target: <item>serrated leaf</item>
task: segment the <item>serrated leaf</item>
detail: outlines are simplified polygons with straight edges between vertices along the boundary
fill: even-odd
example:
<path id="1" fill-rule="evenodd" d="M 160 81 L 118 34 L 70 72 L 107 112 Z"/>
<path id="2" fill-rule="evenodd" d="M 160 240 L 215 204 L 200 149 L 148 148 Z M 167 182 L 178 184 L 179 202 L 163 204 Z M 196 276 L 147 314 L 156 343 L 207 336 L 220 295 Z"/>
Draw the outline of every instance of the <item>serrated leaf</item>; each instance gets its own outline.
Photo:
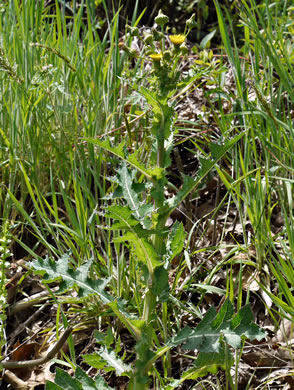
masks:
<path id="1" fill-rule="evenodd" d="M 81 383 L 82 387 L 83 390 L 97 390 L 97 385 L 95 381 L 95 380 L 90 377 L 79 367 L 77 367 L 75 373 L 75 378 Z"/>
<path id="2" fill-rule="evenodd" d="M 209 309 L 204 318 L 198 325 L 195 330 L 185 328 L 178 336 L 174 337 L 171 341 L 171 345 L 177 345 L 185 343 L 182 348 L 192 350 L 196 349 L 201 352 L 219 353 L 221 348 L 221 343 L 222 337 L 231 346 L 236 349 L 241 347 L 242 338 L 248 337 L 251 341 L 257 338 L 262 339 L 266 334 L 258 328 L 256 324 L 252 323 L 253 318 L 251 313 L 247 310 L 250 309 L 248 305 L 241 309 L 238 314 L 234 316 L 233 306 L 228 298 L 216 316 L 216 311 L 213 306 Z"/>
<path id="3" fill-rule="evenodd" d="M 152 293 L 158 297 L 159 298 L 159 302 L 164 302 L 168 300 L 169 294 L 169 280 L 168 271 L 164 268 L 163 264 L 162 266 L 155 268 L 152 286 L 151 289 Z"/>
<path id="4" fill-rule="evenodd" d="M 54 383 L 50 381 L 47 381 L 46 384 L 46 390 L 63 390 L 62 387 L 61 387 Z"/>
<path id="5" fill-rule="evenodd" d="M 109 282 L 111 278 L 96 280 L 88 278 L 88 273 L 91 262 L 90 260 L 75 270 L 69 267 L 69 261 L 70 257 L 68 254 L 64 254 L 60 259 L 56 261 L 47 257 L 44 259 L 37 259 L 27 264 L 43 275 L 43 283 L 50 283 L 61 278 L 62 280 L 59 287 L 58 294 L 77 286 L 79 290 L 79 296 L 83 297 L 94 294 L 99 296 L 104 303 L 110 303 L 113 299 L 109 294 L 104 291 L 105 288 Z"/>
<path id="6" fill-rule="evenodd" d="M 134 217 L 133 212 L 128 206 L 117 205 L 113 205 L 108 207 L 103 215 L 104 217 L 113 219 L 114 220 L 111 225 L 110 230 L 123 230 L 130 231 L 134 233 L 140 237 L 149 237 L 154 234 L 158 232 L 154 230 L 145 229 L 138 220 L 138 219 Z M 149 211 L 144 208 L 143 213 Z"/>
<path id="7" fill-rule="evenodd" d="M 56 372 L 55 383 L 47 381 L 46 386 L 46 390 L 114 390 L 107 385 L 102 377 L 98 377 L 94 380 L 85 373 L 81 368 L 77 367 L 75 373 L 75 378 L 71 377 L 66 371 L 64 371 L 57 367 Z"/>
<path id="8" fill-rule="evenodd" d="M 82 390 L 82 386 L 80 382 L 79 384 L 79 381 L 72 377 L 65 371 L 64 371 L 57 367 L 56 370 L 55 383 L 65 390 Z"/>
<path id="9" fill-rule="evenodd" d="M 132 370 L 132 367 L 124 363 L 123 362 L 122 360 L 117 357 L 114 351 L 110 351 L 106 348 L 99 351 L 99 355 L 106 361 L 109 366 L 113 368 L 118 376 L 123 374 Z"/>
<path id="10" fill-rule="evenodd" d="M 102 359 L 100 355 L 96 353 L 94 353 L 90 354 L 82 355 L 83 361 L 92 367 L 98 369 L 103 369 L 106 364 L 106 362 Z"/>
<path id="11" fill-rule="evenodd" d="M 232 318 L 234 314 L 234 309 L 232 303 L 227 299 L 222 306 L 219 311 L 216 317 L 212 323 L 211 327 L 218 330 L 223 329 L 227 329 Z"/>
<path id="12" fill-rule="evenodd" d="M 185 327 L 179 332 L 177 336 L 173 337 L 168 343 L 168 344 L 170 347 L 177 346 L 184 343 L 189 337 L 193 331 L 190 327 Z"/>
<path id="13" fill-rule="evenodd" d="M 231 327 L 233 331 L 243 335 L 247 338 L 251 340 L 255 339 L 259 341 L 266 337 L 266 335 L 265 331 L 259 328 L 256 324 L 252 323 L 252 322 L 254 318 L 249 304 L 240 309 L 240 310 L 234 317 L 232 320 Z"/>
<path id="14" fill-rule="evenodd" d="M 123 236 L 114 238 L 114 242 L 125 242 L 127 241 L 132 248 L 132 252 L 137 258 L 140 262 L 147 264 L 148 269 L 151 274 L 154 268 L 161 265 L 163 263 L 160 259 L 152 243 L 142 236 L 137 234 L 137 230 L 141 230 L 140 226 L 136 226 L 132 231 L 126 232 Z"/>
<path id="15" fill-rule="evenodd" d="M 139 260 L 147 265 L 149 272 L 153 272 L 153 269 L 157 266 L 161 265 L 162 263 L 159 258 L 158 255 L 153 246 L 146 238 L 144 238 L 145 235 L 150 236 L 153 232 L 145 229 L 138 223 L 137 219 L 133 216 L 132 211 L 129 207 L 125 206 L 125 207 L 117 205 L 118 206 L 110 206 L 106 211 L 105 216 L 113 219 L 119 221 L 119 223 L 114 222 L 112 226 L 113 229 L 123 229 L 127 230 L 123 236 L 115 238 L 115 242 L 123 242 L 128 241 L 134 250 L 134 254 L 138 257 Z"/>
<path id="16" fill-rule="evenodd" d="M 132 211 L 128 206 L 114 205 L 113 206 L 109 206 L 106 210 L 104 215 L 106 218 L 110 218 L 116 221 L 119 221 L 119 224 L 113 223 L 112 225 L 112 229 L 124 229 L 131 230 L 134 226 L 138 225 L 138 220 L 133 216 L 133 212 Z"/>
<path id="17" fill-rule="evenodd" d="M 138 198 L 138 194 L 134 191 L 133 186 L 133 176 L 130 172 L 126 165 L 127 164 L 123 164 L 121 168 L 118 169 L 118 174 L 120 179 L 119 183 L 122 189 L 123 196 L 130 208 L 132 210 L 137 212 L 140 206 L 140 203 Z"/>
<path id="18" fill-rule="evenodd" d="M 152 106 L 152 110 L 154 114 L 153 122 L 151 131 L 154 136 L 158 139 L 168 139 L 171 133 L 172 118 L 174 114 L 173 108 L 168 105 L 166 99 L 158 99 L 156 95 L 152 92 L 141 86 L 140 92 L 146 99 L 148 103 Z"/>
<path id="19" fill-rule="evenodd" d="M 126 157 L 124 152 L 125 148 L 125 142 L 122 143 L 115 147 L 111 145 L 110 139 L 103 141 L 93 138 L 85 138 L 85 141 L 92 143 L 113 154 L 130 165 L 135 168 L 151 181 L 154 177 L 160 179 L 163 175 L 163 169 L 157 167 L 148 169 L 139 161 L 137 156 L 138 154 L 138 150 L 134 153 L 129 155 Z"/>
<path id="20" fill-rule="evenodd" d="M 195 366 L 200 367 L 207 367 L 205 368 L 209 370 L 209 373 L 212 367 L 214 371 L 216 369 L 221 368 L 225 369 L 225 365 L 226 359 L 229 357 L 225 355 L 225 352 L 223 346 L 219 349 L 221 350 L 217 353 L 210 353 L 200 352 L 195 362 Z M 233 363 L 233 360 L 231 354 L 230 357 L 230 363 Z M 213 373 L 217 373 L 217 370 L 216 372 Z"/>
<path id="21" fill-rule="evenodd" d="M 170 261 L 174 259 L 174 257 L 181 253 L 183 249 L 186 236 L 186 232 L 184 230 L 183 224 L 176 221 L 173 226 L 170 234 L 169 239 L 168 245 L 170 249 L 171 253 L 170 257 Z"/>

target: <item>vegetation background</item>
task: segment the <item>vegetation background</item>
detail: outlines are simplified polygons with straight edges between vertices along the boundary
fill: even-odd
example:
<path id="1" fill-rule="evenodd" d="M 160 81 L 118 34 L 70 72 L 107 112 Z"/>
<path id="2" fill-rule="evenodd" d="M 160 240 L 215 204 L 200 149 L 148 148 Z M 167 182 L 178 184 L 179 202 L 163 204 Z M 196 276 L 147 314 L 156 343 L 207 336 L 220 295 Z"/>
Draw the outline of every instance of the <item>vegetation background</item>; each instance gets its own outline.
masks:
<path id="1" fill-rule="evenodd" d="M 291 1 L 174 1 L 113 3 L 109 1 L 7 0 L 0 3 L 0 163 L 1 343 L 2 389 L 238 389 L 293 388 L 292 340 L 294 267 L 293 183 L 294 11 Z"/>

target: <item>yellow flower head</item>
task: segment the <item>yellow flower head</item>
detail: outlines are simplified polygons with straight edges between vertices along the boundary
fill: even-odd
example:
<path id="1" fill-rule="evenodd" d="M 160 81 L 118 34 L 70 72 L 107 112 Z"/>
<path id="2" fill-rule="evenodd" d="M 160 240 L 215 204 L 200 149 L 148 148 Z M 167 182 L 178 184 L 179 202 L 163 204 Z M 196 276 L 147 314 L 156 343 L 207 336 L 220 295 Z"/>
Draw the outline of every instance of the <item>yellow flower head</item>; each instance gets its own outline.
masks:
<path id="1" fill-rule="evenodd" d="M 169 38 L 172 43 L 176 46 L 180 46 L 185 41 L 186 37 L 185 35 L 181 34 L 178 34 L 174 35 L 170 35 Z"/>
<path id="2" fill-rule="evenodd" d="M 163 57 L 162 53 L 154 53 L 148 56 L 154 61 L 157 62 L 157 61 L 159 62 L 162 58 Z"/>

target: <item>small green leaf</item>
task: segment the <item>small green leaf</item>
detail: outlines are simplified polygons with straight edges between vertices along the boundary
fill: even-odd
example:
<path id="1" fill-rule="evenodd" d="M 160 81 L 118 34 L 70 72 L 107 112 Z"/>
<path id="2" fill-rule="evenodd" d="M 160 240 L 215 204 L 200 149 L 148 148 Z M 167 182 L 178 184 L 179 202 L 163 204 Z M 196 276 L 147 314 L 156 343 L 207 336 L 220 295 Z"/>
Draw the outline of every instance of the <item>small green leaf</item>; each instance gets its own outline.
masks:
<path id="1" fill-rule="evenodd" d="M 63 390 L 62 387 L 61 387 L 54 383 L 50 381 L 47 381 L 46 384 L 46 390 Z"/>
<path id="2" fill-rule="evenodd" d="M 206 49 L 209 45 L 211 40 L 215 34 L 216 33 L 216 29 L 214 30 L 208 34 L 201 40 L 200 45 L 200 49 Z"/>
<path id="3" fill-rule="evenodd" d="M 92 367 L 96 368 L 97 369 L 103 369 L 106 364 L 106 363 L 101 357 L 98 353 L 94 353 L 90 354 L 82 355 L 83 361 Z"/>
<path id="4" fill-rule="evenodd" d="M 75 373 L 75 378 L 81 383 L 82 387 L 83 390 L 97 390 L 97 387 L 94 379 L 93 379 L 89 376 L 79 367 L 77 367 Z"/>

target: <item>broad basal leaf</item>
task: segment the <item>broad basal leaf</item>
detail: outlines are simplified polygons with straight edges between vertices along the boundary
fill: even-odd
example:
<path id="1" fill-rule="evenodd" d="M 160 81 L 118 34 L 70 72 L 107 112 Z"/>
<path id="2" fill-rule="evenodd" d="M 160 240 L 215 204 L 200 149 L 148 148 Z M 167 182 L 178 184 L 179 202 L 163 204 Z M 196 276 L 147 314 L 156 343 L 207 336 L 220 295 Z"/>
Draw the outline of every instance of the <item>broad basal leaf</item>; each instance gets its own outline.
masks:
<path id="1" fill-rule="evenodd" d="M 185 343 L 183 346 L 184 349 L 196 349 L 201 352 L 219 353 L 221 348 L 221 342 L 223 338 L 231 346 L 236 349 L 241 347 L 242 336 L 251 340 L 256 339 L 260 340 L 265 337 L 265 332 L 258 328 L 256 324 L 252 323 L 253 317 L 249 305 L 247 305 L 234 316 L 233 306 L 228 298 L 217 315 L 215 308 L 211 307 L 206 314 L 204 318 L 194 330 L 185 327 L 176 337 L 171 340 L 171 345 L 177 345 Z"/>
<path id="2" fill-rule="evenodd" d="M 79 290 L 79 296 L 83 297 L 94 294 L 100 296 L 100 297 L 104 303 L 109 303 L 114 300 L 109 294 L 104 291 L 105 287 L 109 282 L 111 278 L 105 279 L 95 280 L 88 277 L 89 268 L 91 264 L 90 260 L 75 270 L 70 265 L 70 255 L 64 254 L 60 259 L 56 261 L 47 257 L 44 259 L 37 259 L 27 264 L 43 275 L 43 283 L 50 283 L 58 279 L 63 279 L 59 287 L 58 294 L 77 286 Z"/>
<path id="3" fill-rule="evenodd" d="M 78 367 L 76 369 L 74 378 L 64 371 L 57 367 L 56 372 L 55 383 L 48 381 L 46 385 L 46 390 L 112 390 L 112 388 L 107 385 L 102 377 L 97 376 L 95 380 L 86 374 L 83 370 Z"/>

